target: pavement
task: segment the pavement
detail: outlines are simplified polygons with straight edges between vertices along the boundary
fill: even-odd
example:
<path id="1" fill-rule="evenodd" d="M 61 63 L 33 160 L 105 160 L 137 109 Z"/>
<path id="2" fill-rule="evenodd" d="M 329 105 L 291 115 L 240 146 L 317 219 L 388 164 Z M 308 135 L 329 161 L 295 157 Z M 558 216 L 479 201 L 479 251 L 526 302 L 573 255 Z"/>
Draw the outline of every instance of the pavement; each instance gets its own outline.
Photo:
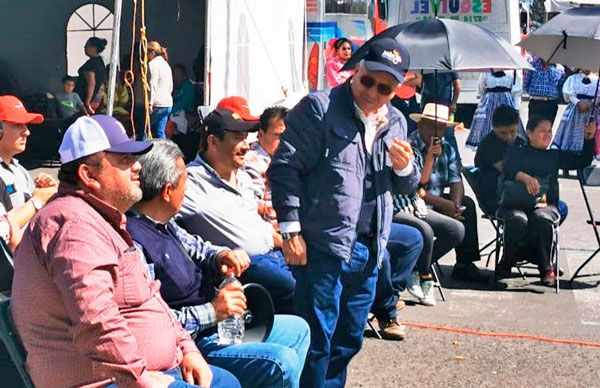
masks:
<path id="1" fill-rule="evenodd" d="M 400 343 L 376 339 L 368 329 L 363 348 L 349 366 L 347 387 L 424 387 L 429 386 L 454 387 L 600 387 L 600 254 L 581 272 L 586 275 L 569 284 L 570 276 L 577 268 L 597 247 L 592 227 L 585 222 L 589 219 L 578 182 L 574 179 L 560 179 L 561 197 L 569 206 L 569 216 L 560 229 L 560 265 L 566 271 L 560 282 L 561 288 L 559 295 L 551 288 L 541 286 L 536 268 L 525 270 L 526 279 L 517 278 L 508 280 L 506 289 L 496 291 L 489 284 L 475 287 L 471 284 L 453 281 L 450 276 L 455 254 L 450 253 L 440 261 L 444 274 L 441 280 L 447 300 L 442 302 L 438 292 L 436 307 L 421 306 L 406 292 L 401 295 L 407 306 L 398 312 L 399 320 L 408 324 L 428 325 L 453 329 L 468 329 L 479 333 L 461 333 L 408 326 L 406 339 Z M 574 344 L 545 342 L 526 338 L 504 338 L 485 336 L 485 333 L 505 333 L 518 336 L 524 334 L 554 339 L 593 342 L 597 347 Z M 479 236 L 481 246 L 496 235 L 488 220 L 479 219 Z M 597 207 L 596 219 L 600 218 L 600 188 L 586 188 L 591 203 Z M 462 146 L 461 153 L 464 165 L 472 164 L 474 152 Z M 488 268 L 485 256 L 477 265 L 493 276 L 493 256 Z M 464 145 L 467 133 L 457 135 L 459 145 Z M 523 120 L 528 116 L 525 103 L 522 110 Z M 474 198 L 471 190 L 467 188 L 467 194 Z"/>
<path id="2" fill-rule="evenodd" d="M 527 279 L 511 279 L 504 290 L 495 290 L 489 285 L 474 287 L 470 284 L 451 281 L 450 274 L 454 259 L 453 252 L 440 261 L 444 274 L 441 279 L 447 299 L 444 303 L 439 297 L 436 307 L 426 307 L 414 303 L 407 293 L 401 295 L 408 305 L 398 313 L 400 321 L 410 324 L 441 326 L 447 328 L 443 330 L 409 327 L 406 340 L 399 342 L 377 340 L 367 329 L 363 348 L 350 364 L 347 387 L 424 387 L 428 386 L 457 387 L 600 387 L 600 259 L 600 255 L 586 267 L 583 274 L 592 274 L 569 284 L 570 275 L 597 247 L 592 228 L 585 222 L 588 218 L 580 188 L 575 179 L 561 179 L 561 198 L 569 204 L 569 216 L 560 229 L 560 261 L 565 273 L 561 281 L 561 290 L 558 295 L 551 289 L 540 285 L 536 269 L 526 270 Z M 507 333 L 513 336 L 530 335 L 562 340 L 594 342 L 598 347 L 567 343 L 543 342 L 529 338 L 504 338 L 482 335 L 482 333 Z M 481 245 L 494 237 L 494 232 L 488 221 L 479 219 L 479 233 Z M 472 164 L 474 152 L 462 146 L 461 153 L 465 165 Z M 589 188 L 590 202 L 597 206 L 600 202 L 600 189 Z M 44 171 L 56 175 L 56 168 L 43 167 L 31 172 Z M 464 145 L 467 132 L 456 134 L 460 145 Z M 479 333 L 457 333 L 448 329 L 468 329 Z M 527 107 L 525 102 L 521 109 L 524 122 L 527 116 Z M 486 267 L 485 258 L 477 264 L 482 268 Z M 493 258 L 487 270 L 492 276 Z M 466 194 L 475 197 L 468 188 Z M 562 105 L 558 118 L 564 109 Z"/>

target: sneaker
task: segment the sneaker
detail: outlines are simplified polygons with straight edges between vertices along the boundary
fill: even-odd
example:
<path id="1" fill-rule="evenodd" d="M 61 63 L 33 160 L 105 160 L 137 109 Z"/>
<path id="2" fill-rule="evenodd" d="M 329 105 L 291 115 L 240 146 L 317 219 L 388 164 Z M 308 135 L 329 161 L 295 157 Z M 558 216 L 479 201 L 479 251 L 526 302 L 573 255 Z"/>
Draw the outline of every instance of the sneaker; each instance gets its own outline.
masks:
<path id="1" fill-rule="evenodd" d="M 434 295 L 435 288 L 435 284 L 433 280 L 424 280 L 421 284 L 422 290 L 424 294 L 424 298 L 421 299 L 421 303 L 426 306 L 434 306 L 436 305 L 436 301 Z"/>
<path id="2" fill-rule="evenodd" d="M 422 289 L 421 287 L 421 283 L 420 278 L 417 272 L 412 272 L 411 276 L 408 278 L 406 288 L 409 293 L 414 297 L 420 300 L 424 298 L 424 294 Z"/>
<path id="3" fill-rule="evenodd" d="M 406 327 L 398 322 L 396 319 L 394 319 L 388 322 L 384 322 L 380 321 L 379 324 L 380 329 L 380 333 L 383 339 L 389 340 L 400 341 L 405 339 L 406 333 Z"/>
<path id="4" fill-rule="evenodd" d="M 458 263 L 454 267 L 452 273 L 452 278 L 459 280 L 468 282 L 487 283 L 488 279 L 479 269 L 475 264 L 471 263 L 466 264 Z"/>
<path id="5" fill-rule="evenodd" d="M 554 287 L 556 284 L 556 275 L 553 269 L 548 270 L 542 273 L 541 280 L 543 284 L 549 287 Z"/>

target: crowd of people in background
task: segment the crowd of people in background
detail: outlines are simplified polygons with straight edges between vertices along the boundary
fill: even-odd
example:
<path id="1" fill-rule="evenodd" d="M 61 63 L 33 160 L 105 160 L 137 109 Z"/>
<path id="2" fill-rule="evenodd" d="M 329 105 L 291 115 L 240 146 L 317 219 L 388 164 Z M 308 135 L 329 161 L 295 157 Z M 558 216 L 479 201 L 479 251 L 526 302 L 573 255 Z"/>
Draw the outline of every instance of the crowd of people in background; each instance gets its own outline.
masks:
<path id="1" fill-rule="evenodd" d="M 600 151 L 597 87 L 598 75 L 579 69 L 567 77 L 564 67 L 529 57 L 534 70 L 523 73 L 491 69 L 479 79 L 480 98 L 466 144 L 476 149 L 477 187 L 473 187 L 476 201 L 465 194 L 464 168 L 454 130 L 463 126 L 454 119 L 461 87 L 458 73 L 411 74 L 409 52 L 396 40 L 384 37 L 373 43 L 365 59 L 353 71 L 340 71 L 352 54 L 352 41 L 342 38 L 332 42 L 333 55 L 325 70 L 330 89 L 306 96 L 291 110 L 276 105 L 255 116 L 242 96 L 224 97 L 207 117 L 197 117 L 197 92 L 182 64 L 170 65 L 167 49 L 155 40 L 147 44 L 150 130 L 154 141 L 147 141 L 143 123 L 146 112 L 143 85 L 133 84 L 133 94 L 125 85 L 123 71 L 118 71 L 113 118 L 105 114 L 107 69 L 101 57 L 107 41 L 93 37 L 84 46 L 89 60 L 78 70 L 79 78 L 66 76 L 55 96 L 67 127 L 59 150 L 61 163 L 57 180 L 44 173 L 33 178 L 14 157 L 25 149 L 30 132 L 27 125 L 42 123 L 44 116 L 28 112 L 16 96 L 0 96 L 0 178 L 1 202 L 0 235 L 14 254 L 15 271 L 11 299 L 14 321 L 27 353 L 27 369 L 36 386 L 189 386 L 257 387 L 344 386 L 349 361 L 360 350 L 367 317 L 374 314 L 384 340 L 404 340 L 407 331 L 398 318 L 399 296 L 404 290 L 423 306 L 436 306 L 434 265 L 454 249 L 456 261 L 450 276 L 460 282 L 488 283 L 491 279 L 475 264 L 481 259 L 477 209 L 504 221 L 506 244 L 495 278 L 506 279 L 520 260 L 537 264 L 543 285 L 553 286 L 558 279 L 551 252 L 569 208 L 560 198 L 558 170 L 570 171 L 588 165 Z M 262 342 L 222 345 L 216 333 L 217 324 L 232 315 L 244 315 L 247 303 L 241 285 L 233 284 L 218 289 L 224 275 L 234 275 L 244 284 L 259 283 L 270 293 L 276 313 L 271 333 Z M 188 165 L 183 151 L 168 138 L 191 130 L 199 128 L 200 140 Z M 522 92 L 529 94 L 529 118 L 524 126 L 519 111 Z M 561 98 L 568 104 L 555 135 L 551 132 Z M 256 142 L 249 144 L 249 134 L 256 134 Z"/>

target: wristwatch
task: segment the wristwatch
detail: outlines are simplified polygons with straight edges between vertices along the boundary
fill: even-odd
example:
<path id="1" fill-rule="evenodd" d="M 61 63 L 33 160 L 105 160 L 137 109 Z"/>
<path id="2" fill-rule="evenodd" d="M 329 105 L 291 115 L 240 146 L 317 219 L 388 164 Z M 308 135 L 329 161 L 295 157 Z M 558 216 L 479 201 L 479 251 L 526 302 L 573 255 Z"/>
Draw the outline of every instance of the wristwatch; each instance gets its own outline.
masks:
<path id="1" fill-rule="evenodd" d="M 43 206 L 43 203 L 39 200 L 35 198 L 32 198 L 31 201 L 34 208 L 36 212 L 40 210 Z"/>
<path id="2" fill-rule="evenodd" d="M 291 232 L 289 233 L 283 232 L 281 233 L 283 240 L 289 240 L 298 235 L 300 233 L 296 232 Z"/>

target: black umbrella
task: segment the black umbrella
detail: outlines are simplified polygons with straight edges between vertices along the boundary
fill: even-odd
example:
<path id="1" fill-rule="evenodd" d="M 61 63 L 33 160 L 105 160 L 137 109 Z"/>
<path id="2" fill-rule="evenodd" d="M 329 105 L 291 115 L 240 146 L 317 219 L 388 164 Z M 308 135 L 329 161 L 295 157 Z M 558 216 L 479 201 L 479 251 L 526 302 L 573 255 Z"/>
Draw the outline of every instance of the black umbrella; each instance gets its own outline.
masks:
<path id="1" fill-rule="evenodd" d="M 429 72 L 442 71 L 480 71 L 492 69 L 533 69 L 508 42 L 487 29 L 469 23 L 448 19 L 435 18 L 426 20 L 405 23 L 391 27 L 370 39 L 358 50 L 344 66 L 343 70 L 349 70 L 354 68 L 368 51 L 372 41 L 382 37 L 390 37 L 395 39 L 407 48 L 410 55 L 411 69 Z"/>
<path id="2" fill-rule="evenodd" d="M 596 7 L 583 7 L 570 9 L 556 16 L 533 32 L 518 45 L 540 57 L 550 63 L 559 63 L 570 67 L 596 70 L 600 64 L 600 6 Z"/>

